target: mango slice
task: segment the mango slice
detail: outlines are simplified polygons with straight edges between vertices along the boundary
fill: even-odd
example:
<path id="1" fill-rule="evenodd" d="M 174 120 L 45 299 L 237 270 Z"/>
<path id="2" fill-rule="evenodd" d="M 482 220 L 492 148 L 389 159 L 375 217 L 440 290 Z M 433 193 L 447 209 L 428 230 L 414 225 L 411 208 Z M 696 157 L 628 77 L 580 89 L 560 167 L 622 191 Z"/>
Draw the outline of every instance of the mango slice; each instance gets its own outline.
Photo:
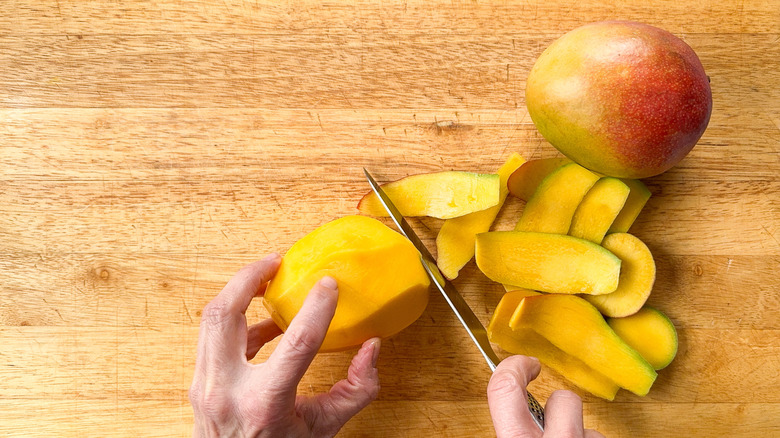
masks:
<path id="1" fill-rule="evenodd" d="M 506 184 L 508 176 L 526 161 L 518 153 L 513 153 L 497 171 L 500 179 L 500 191 L 498 204 L 487 209 L 444 221 L 437 235 L 436 243 L 437 249 L 437 264 L 443 275 L 450 279 L 456 278 L 461 268 L 474 257 L 476 235 L 483 232 L 487 232 L 497 216 L 508 194 Z"/>
<path id="2" fill-rule="evenodd" d="M 540 183 L 537 189 L 525 206 L 521 216 L 515 228 L 516 231 L 529 231 L 547 233 L 567 234 L 570 228 L 573 215 L 585 195 L 600 177 L 575 163 L 570 163 L 564 165 L 551 173 Z"/>
<path id="3" fill-rule="evenodd" d="M 371 337 L 390 337 L 416 321 L 427 306 L 429 279 L 420 261 L 419 253 L 408 240 L 376 219 L 356 215 L 341 218 L 324 224 L 295 243 L 284 256 L 278 271 L 266 289 L 263 302 L 278 326 L 285 331 L 301 307 L 309 291 L 319 279 L 326 275 L 332 276 L 338 282 L 339 294 L 337 308 L 320 351 L 338 351 L 358 346 Z"/>
<path id="4" fill-rule="evenodd" d="M 633 348 L 657 370 L 667 367 L 672 361 L 676 355 L 678 347 L 678 339 L 676 330 L 670 319 L 662 312 L 654 308 L 645 306 L 633 315 L 621 318 L 608 318 L 607 322 L 617 335 Z"/>
<path id="5" fill-rule="evenodd" d="M 490 279 L 501 283 L 538 291 L 568 294 L 584 293 L 597 295 L 609 293 L 617 289 L 621 263 L 620 259 L 604 248 L 591 242 L 566 235 L 516 231 L 497 231 L 478 234 L 476 239 L 475 254 L 477 266 Z"/>
<path id="6" fill-rule="evenodd" d="M 418 216 L 428 216 L 443 219 L 448 219 L 461 216 L 492 207 L 499 203 L 500 187 L 500 177 L 496 174 L 484 174 L 456 171 L 445 171 L 433 173 L 413 175 L 382 185 L 383 190 L 396 206 L 402 215 L 409 217 Z M 371 191 L 359 201 L 358 208 L 362 213 L 377 217 L 389 216 L 375 193 Z"/>
<path id="7" fill-rule="evenodd" d="M 555 158 L 550 158 L 531 160 L 526 162 L 510 175 L 507 181 L 507 188 L 512 195 L 518 197 L 527 202 L 533 195 L 540 183 L 551 173 L 563 165 L 571 162 L 571 160 L 565 157 L 557 157 Z"/>
<path id="8" fill-rule="evenodd" d="M 550 294 L 526 297 L 520 302 L 508 325 L 513 329 L 528 329 L 533 330 L 561 350 L 581 360 L 597 372 L 601 373 L 621 387 L 641 396 L 648 393 L 657 376 L 652 366 L 635 350 L 628 345 L 610 328 L 596 308 L 578 296 L 571 295 Z"/>
<path id="9" fill-rule="evenodd" d="M 629 195 L 623 208 L 610 227 L 608 232 L 613 233 L 623 232 L 628 232 L 630 228 L 651 196 L 651 192 L 640 180 L 634 179 L 621 179 L 630 189 Z"/>
<path id="10" fill-rule="evenodd" d="M 515 290 L 504 294 L 495 310 L 487 328 L 489 339 L 504 350 L 512 354 L 519 354 L 536 357 L 544 364 L 560 374 L 576 386 L 594 395 L 612 401 L 620 387 L 603 375 L 595 371 L 579 359 L 568 354 L 531 329 L 511 329 L 508 322 L 524 297 L 541 295 L 536 292 L 525 290 Z"/>
<path id="11" fill-rule="evenodd" d="M 629 187 L 619 179 L 610 177 L 605 177 L 598 180 L 585 195 L 574 213 L 568 234 L 600 244 L 611 225 L 623 208 L 630 191 Z"/>
<path id="12" fill-rule="evenodd" d="M 589 295 L 582 296 L 592 304 L 604 315 L 610 317 L 622 317 L 630 315 L 638 311 L 644 305 L 651 293 L 655 279 L 656 267 L 652 254 L 645 244 L 638 238 L 628 233 L 614 233 L 606 236 L 601 245 L 614 254 L 622 261 L 620 274 L 617 289 L 611 293 L 597 296 Z"/>

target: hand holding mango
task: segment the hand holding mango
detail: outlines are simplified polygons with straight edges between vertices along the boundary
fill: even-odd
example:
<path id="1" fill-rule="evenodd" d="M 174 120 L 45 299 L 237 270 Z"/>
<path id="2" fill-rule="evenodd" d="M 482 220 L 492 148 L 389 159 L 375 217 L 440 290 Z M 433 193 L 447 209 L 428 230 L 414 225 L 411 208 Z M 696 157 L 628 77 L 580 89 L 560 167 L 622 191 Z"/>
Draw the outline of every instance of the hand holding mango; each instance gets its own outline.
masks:
<path id="1" fill-rule="evenodd" d="M 347 421 L 371 402 L 377 395 L 379 388 L 377 365 L 380 339 L 368 339 L 353 358 L 345 379 L 336 383 L 329 392 L 312 397 L 296 395 L 299 382 L 315 356 L 334 314 L 339 293 L 333 278 L 323 277 L 314 284 L 301 308 L 277 346 L 264 363 L 254 364 L 250 362 L 264 345 L 282 332 L 270 318 L 248 327 L 245 313 L 253 298 L 263 295 L 269 281 L 278 270 L 281 258 L 275 253 L 240 270 L 204 309 L 200 327 L 194 376 L 189 395 L 194 411 L 194 437 L 252 436 L 319 437 L 333 437 Z"/>

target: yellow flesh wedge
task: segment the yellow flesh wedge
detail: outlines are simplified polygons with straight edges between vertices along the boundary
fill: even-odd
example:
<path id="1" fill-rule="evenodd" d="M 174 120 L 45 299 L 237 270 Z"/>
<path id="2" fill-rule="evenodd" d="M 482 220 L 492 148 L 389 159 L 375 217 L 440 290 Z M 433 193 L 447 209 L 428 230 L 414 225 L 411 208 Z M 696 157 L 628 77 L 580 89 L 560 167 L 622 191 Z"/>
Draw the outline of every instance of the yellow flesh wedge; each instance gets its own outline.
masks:
<path id="1" fill-rule="evenodd" d="M 597 309 L 578 296 L 552 294 L 524 298 L 513 315 L 509 324 L 512 329 L 531 329 L 563 351 L 579 359 L 620 386 L 642 397 L 647 394 L 658 375 L 653 368 L 641 355 L 622 340 L 607 324 Z"/>
<path id="2" fill-rule="evenodd" d="M 576 386 L 596 396 L 612 401 L 620 387 L 603 375 L 595 371 L 579 359 L 566 353 L 551 343 L 546 339 L 531 329 L 519 329 L 515 330 L 509 327 L 509 322 L 516 309 L 525 297 L 539 295 L 535 292 L 524 290 L 509 291 L 504 295 L 495 310 L 487 329 L 490 340 L 509 353 L 536 357 L 544 364 L 560 374 Z"/>
<path id="3" fill-rule="evenodd" d="M 499 204 L 487 209 L 456 218 L 445 220 L 437 235 L 436 243 L 437 249 L 437 264 L 443 275 L 450 279 L 456 278 L 461 268 L 474 257 L 476 235 L 489 230 L 509 194 L 506 185 L 508 177 L 525 161 L 519 154 L 515 153 L 497 170 L 500 180 Z"/>

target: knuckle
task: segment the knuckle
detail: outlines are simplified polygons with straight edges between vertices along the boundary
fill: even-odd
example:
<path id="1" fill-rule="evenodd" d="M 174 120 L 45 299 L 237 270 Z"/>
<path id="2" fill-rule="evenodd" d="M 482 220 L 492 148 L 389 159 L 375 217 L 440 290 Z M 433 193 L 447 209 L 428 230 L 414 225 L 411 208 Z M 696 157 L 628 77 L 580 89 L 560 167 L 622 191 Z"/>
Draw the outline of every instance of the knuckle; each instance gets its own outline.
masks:
<path id="1" fill-rule="evenodd" d="M 264 430 L 274 424 L 282 421 L 282 419 L 274 416 L 274 412 L 270 410 L 259 400 L 249 397 L 251 398 L 247 398 L 247 402 L 243 402 L 237 406 L 238 411 L 243 421 L 250 429 L 259 430 Z"/>
<path id="2" fill-rule="evenodd" d="M 191 404 L 194 408 L 200 408 L 200 403 L 202 396 L 201 387 L 198 382 L 194 381 L 190 387 L 188 393 L 188 397 Z"/>
<path id="3" fill-rule="evenodd" d="M 226 303 L 216 301 L 212 301 L 205 306 L 202 315 L 202 322 L 211 325 L 217 325 L 221 324 L 229 317 L 230 313 L 229 309 Z"/>
<path id="4" fill-rule="evenodd" d="M 198 413 L 202 416 L 210 419 L 216 422 L 225 422 L 231 415 L 233 411 L 232 402 L 229 396 L 222 391 L 214 390 L 211 391 L 199 389 L 196 395 L 196 402 L 192 405 Z"/>
<path id="5" fill-rule="evenodd" d="M 374 401 L 378 397 L 381 387 L 381 385 L 377 382 L 374 384 L 369 386 L 367 391 L 368 393 L 368 398 L 370 401 Z"/>
<path id="6" fill-rule="evenodd" d="M 350 398 L 362 409 L 373 401 L 378 397 L 380 386 L 378 382 L 363 382 L 353 387 L 353 393 Z"/>
<path id="7" fill-rule="evenodd" d="M 499 396 L 513 393 L 522 389 L 518 378 L 511 371 L 497 371 L 490 378 L 488 386 L 488 392 L 494 395 L 498 395 Z"/>
<path id="8" fill-rule="evenodd" d="M 307 356 L 313 352 L 316 352 L 321 347 L 317 337 L 313 334 L 313 330 L 304 329 L 302 330 L 289 331 L 284 335 L 290 348 L 290 353 L 295 356 Z"/>
<path id="9" fill-rule="evenodd" d="M 214 385 L 210 385 L 201 378 L 196 376 L 193 381 L 188 391 L 188 396 L 196 416 L 219 422 L 227 421 L 233 411 L 233 401 L 228 391 L 224 388 Z"/>

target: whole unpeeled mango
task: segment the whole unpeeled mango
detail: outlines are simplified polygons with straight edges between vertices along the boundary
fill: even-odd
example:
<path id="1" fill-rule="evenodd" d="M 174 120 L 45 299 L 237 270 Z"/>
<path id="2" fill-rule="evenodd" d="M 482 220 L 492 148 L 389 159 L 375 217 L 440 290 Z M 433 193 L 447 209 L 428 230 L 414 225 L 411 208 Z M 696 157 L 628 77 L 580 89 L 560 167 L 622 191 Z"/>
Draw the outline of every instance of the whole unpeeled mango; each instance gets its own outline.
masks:
<path id="1" fill-rule="evenodd" d="M 679 38 L 664 30 L 643 23 L 611 21 L 589 24 L 570 31 L 551 44 L 541 55 L 531 70 L 526 86 L 526 103 L 532 119 L 543 136 L 562 153 L 585 168 L 606 175 L 624 178 L 644 178 L 659 174 L 674 166 L 688 154 L 705 131 L 712 109 L 712 98 L 709 80 L 700 61 L 692 48 Z"/>

